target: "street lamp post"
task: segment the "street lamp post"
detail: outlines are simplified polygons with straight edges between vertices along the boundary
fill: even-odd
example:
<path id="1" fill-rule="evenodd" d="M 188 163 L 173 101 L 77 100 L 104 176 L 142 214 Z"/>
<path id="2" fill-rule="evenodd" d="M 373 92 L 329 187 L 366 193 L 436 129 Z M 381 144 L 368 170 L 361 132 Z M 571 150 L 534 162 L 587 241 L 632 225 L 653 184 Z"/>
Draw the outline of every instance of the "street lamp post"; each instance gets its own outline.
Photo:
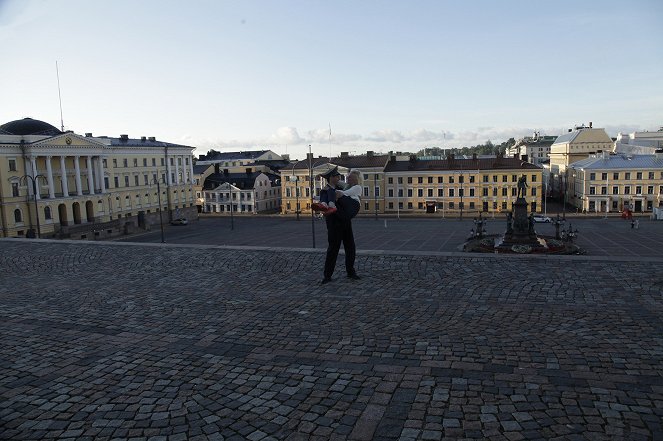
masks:
<path id="1" fill-rule="evenodd" d="M 37 238 L 40 238 L 40 225 L 38 207 L 38 197 L 37 199 L 38 191 L 38 183 L 39 177 L 47 181 L 46 177 L 40 174 L 35 176 L 27 175 L 21 176 L 19 179 L 19 183 L 23 183 L 27 186 L 28 179 L 31 181 L 33 192 L 34 203 L 37 228 Z M 31 227 L 32 230 L 32 224 Z"/>
<path id="2" fill-rule="evenodd" d="M 375 220 L 379 219 L 378 218 L 378 204 L 377 185 L 377 173 L 374 173 L 374 196 Z"/>
<path id="3" fill-rule="evenodd" d="M 160 183 L 158 177 L 154 177 L 154 182 L 157 186 L 159 210 L 158 209 L 159 215 L 160 224 L 161 236 L 161 243 L 165 243 L 165 239 L 163 221 L 163 217 L 161 199 Z"/>
<path id="4" fill-rule="evenodd" d="M 296 213 L 296 220 L 299 221 L 300 219 L 300 213 L 299 192 L 299 188 L 298 183 L 299 179 L 298 176 L 294 175 L 293 177 L 294 179 L 295 185 L 296 205 L 295 209 Z"/>
<path id="5" fill-rule="evenodd" d="M 313 188 L 312 168 L 313 170 L 312 161 L 312 156 L 311 145 L 308 145 L 309 149 L 309 185 L 311 213 L 312 240 L 312 245 L 314 249 L 316 247 L 315 238 L 315 222 L 314 212 L 312 208 L 313 200 L 313 192 L 314 186 Z"/>
<path id="6" fill-rule="evenodd" d="M 231 184 L 229 184 L 229 193 L 230 205 L 231 225 L 231 230 L 234 230 L 233 203 L 233 185 Z"/>

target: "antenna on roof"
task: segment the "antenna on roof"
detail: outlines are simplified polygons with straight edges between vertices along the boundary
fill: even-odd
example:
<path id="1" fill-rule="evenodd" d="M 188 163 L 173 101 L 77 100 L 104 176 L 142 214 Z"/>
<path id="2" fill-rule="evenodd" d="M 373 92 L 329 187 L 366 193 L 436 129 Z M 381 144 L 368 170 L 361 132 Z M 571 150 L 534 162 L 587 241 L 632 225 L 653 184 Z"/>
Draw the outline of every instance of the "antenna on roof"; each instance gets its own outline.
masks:
<path id="1" fill-rule="evenodd" d="M 61 94 L 60 87 L 59 74 L 58 63 L 56 59 L 56 73 L 58 86 L 59 102 L 61 118 L 61 131 L 64 132 L 63 116 L 62 111 L 62 107 Z"/>
<path id="2" fill-rule="evenodd" d="M 329 144 L 330 152 L 329 157 L 331 161 L 332 156 L 332 152 L 331 141 L 332 134 L 331 125 L 329 121 Z"/>

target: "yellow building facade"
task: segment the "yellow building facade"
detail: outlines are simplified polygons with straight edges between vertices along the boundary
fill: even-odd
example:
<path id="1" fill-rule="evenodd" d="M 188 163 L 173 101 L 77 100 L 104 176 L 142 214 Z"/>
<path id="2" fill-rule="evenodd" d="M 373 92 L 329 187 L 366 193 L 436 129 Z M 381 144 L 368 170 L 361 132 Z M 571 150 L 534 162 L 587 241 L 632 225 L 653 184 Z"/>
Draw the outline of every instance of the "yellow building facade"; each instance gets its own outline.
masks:
<path id="1" fill-rule="evenodd" d="M 71 132 L 62 132 L 45 122 L 27 118 L 0 125 L 0 230 L 3 237 L 57 236 L 62 237 L 89 238 L 110 235 L 123 229 L 148 228 L 156 222 L 195 215 L 195 193 L 193 189 L 193 147 L 167 143 L 151 138 L 130 139 L 126 134 L 118 138 L 94 137 L 89 133 L 84 136 Z"/>
<path id="2" fill-rule="evenodd" d="M 366 216 L 374 214 L 409 214 L 436 213 L 441 216 L 492 214 L 510 211 L 517 195 L 517 184 L 520 177 L 525 175 L 527 183 L 525 197 L 532 212 L 541 212 L 543 207 L 543 181 L 542 168 L 515 158 L 500 157 L 490 158 L 450 158 L 435 160 L 419 159 L 413 156 L 384 155 L 380 156 L 362 156 L 329 158 L 321 158 L 311 161 L 312 173 L 306 160 L 296 162 L 289 168 L 281 169 L 283 199 L 282 214 L 294 214 L 299 209 L 300 213 L 310 213 L 311 194 L 316 198 L 325 184 L 325 180 L 317 176 L 338 165 L 340 174 L 345 175 L 351 170 L 356 169 L 362 173 L 361 215 Z M 314 180 L 312 186 L 309 176 Z"/>

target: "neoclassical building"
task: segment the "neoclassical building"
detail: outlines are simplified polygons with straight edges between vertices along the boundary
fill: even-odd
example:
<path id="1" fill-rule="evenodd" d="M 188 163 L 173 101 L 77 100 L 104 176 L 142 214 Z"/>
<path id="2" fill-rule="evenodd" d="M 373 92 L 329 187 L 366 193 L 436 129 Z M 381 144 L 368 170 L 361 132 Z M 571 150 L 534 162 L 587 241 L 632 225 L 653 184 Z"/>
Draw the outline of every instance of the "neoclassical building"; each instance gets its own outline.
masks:
<path id="1" fill-rule="evenodd" d="M 152 137 L 130 138 L 126 134 L 119 137 L 96 136 L 88 132 L 83 136 L 69 131 L 63 132 L 43 121 L 27 118 L 0 125 L 0 236 L 5 237 L 18 237 L 27 236 L 88 238 L 103 237 L 132 228 L 147 228 L 160 221 L 169 221 L 173 217 L 195 217 L 195 195 L 193 189 L 193 147 L 163 142 Z"/>

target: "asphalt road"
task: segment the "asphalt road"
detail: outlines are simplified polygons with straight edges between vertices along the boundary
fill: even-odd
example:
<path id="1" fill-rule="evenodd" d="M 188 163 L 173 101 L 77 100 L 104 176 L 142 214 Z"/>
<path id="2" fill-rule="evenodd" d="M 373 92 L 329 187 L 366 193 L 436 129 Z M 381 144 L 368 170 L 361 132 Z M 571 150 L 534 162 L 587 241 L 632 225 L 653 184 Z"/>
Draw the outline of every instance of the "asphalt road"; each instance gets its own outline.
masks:
<path id="1" fill-rule="evenodd" d="M 295 217 L 277 216 L 234 216 L 232 223 L 230 217 L 213 217 L 201 216 L 199 220 L 192 220 L 188 226 L 165 226 L 165 239 L 167 243 L 298 248 L 326 248 L 326 227 L 323 220 L 316 218 L 312 223 L 309 215 L 303 215 L 298 222 Z M 458 252 L 474 227 L 473 220 L 381 217 L 358 217 L 353 222 L 355 238 L 359 251 L 366 250 L 437 252 Z M 638 229 L 632 229 L 630 222 L 617 217 L 599 218 L 580 216 L 568 216 L 565 224 L 578 231 L 577 244 L 591 256 L 604 256 L 663 257 L 663 222 L 640 217 Z M 134 235 L 117 240 L 130 242 L 161 243 L 160 229 L 156 225 L 151 232 Z M 506 230 L 505 218 L 487 218 L 486 228 L 487 234 L 501 234 Z M 553 224 L 537 223 L 536 232 L 547 237 L 556 234 Z"/>

